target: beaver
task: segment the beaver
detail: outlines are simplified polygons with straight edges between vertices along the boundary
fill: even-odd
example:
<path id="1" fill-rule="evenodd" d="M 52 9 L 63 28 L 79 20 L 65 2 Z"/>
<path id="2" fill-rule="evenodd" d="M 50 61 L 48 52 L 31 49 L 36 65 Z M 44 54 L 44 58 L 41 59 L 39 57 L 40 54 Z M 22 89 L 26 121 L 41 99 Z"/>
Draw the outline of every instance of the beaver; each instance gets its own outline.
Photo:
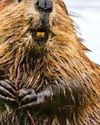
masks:
<path id="1" fill-rule="evenodd" d="M 65 5 L 63 0 L 22 0 L 14 1 L 12 2 L 5 2 L 6 4 L 1 3 L 0 18 L 0 125 L 100 125 L 100 67 L 88 58 L 85 53 L 89 50 L 82 43 L 83 40 L 78 36 L 73 21 L 69 15 L 68 11 Z"/>

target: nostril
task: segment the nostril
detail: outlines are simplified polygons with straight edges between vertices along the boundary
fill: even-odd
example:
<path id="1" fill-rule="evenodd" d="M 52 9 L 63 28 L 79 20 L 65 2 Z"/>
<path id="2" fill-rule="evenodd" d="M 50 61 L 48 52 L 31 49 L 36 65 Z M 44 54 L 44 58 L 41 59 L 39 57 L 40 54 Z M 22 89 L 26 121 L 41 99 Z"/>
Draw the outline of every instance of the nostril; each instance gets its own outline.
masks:
<path id="1" fill-rule="evenodd" d="M 53 7 L 52 1 L 50 0 L 37 0 L 37 8 L 41 11 L 47 12 L 51 12 Z"/>

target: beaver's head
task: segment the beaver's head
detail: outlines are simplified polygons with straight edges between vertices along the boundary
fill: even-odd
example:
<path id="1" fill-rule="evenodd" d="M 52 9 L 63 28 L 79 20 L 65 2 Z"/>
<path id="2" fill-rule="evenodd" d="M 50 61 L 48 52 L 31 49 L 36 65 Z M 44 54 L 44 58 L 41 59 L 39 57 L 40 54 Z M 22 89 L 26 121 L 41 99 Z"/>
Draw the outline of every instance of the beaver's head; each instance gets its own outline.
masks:
<path id="1" fill-rule="evenodd" d="M 67 10 L 63 1 L 61 0 L 18 0 L 20 1 L 9 3 L 11 4 L 3 8 L 0 13 L 0 44 L 4 43 L 8 45 L 9 44 L 11 50 L 12 45 L 14 46 L 13 48 L 13 52 L 15 48 L 20 46 L 21 49 L 23 45 L 26 49 L 40 50 L 40 48 L 48 48 L 51 46 L 53 47 L 55 43 L 55 41 L 62 41 L 58 44 L 63 44 L 63 41 L 69 40 L 73 41 L 75 40 L 71 40 L 74 38 L 75 35 L 74 30 L 72 25 L 72 21 L 68 15 Z M 72 35 L 73 37 L 69 37 Z"/>
<path id="2" fill-rule="evenodd" d="M 64 29 L 67 30 L 67 28 L 65 29 L 64 24 L 67 17 L 67 11 L 64 4 L 62 0 L 33 0 L 35 1 L 31 0 L 33 1 L 28 1 L 29 6 L 28 4 L 27 11 L 24 13 L 28 13 L 26 14 L 31 16 L 27 19 L 30 19 L 30 25 L 31 25 L 29 29 L 28 29 L 31 34 L 33 41 L 34 42 L 40 46 L 42 45 L 50 42 L 53 41 L 54 36 L 58 35 L 60 30 L 63 29 L 64 31 Z M 63 24 L 63 27 L 60 26 Z"/>

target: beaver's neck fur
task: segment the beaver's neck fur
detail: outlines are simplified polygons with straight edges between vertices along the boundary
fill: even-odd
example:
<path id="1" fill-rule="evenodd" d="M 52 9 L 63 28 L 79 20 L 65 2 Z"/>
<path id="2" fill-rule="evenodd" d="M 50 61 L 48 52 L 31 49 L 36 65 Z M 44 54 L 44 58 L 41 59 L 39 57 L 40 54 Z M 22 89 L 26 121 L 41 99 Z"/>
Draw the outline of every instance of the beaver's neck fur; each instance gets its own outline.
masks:
<path id="1" fill-rule="evenodd" d="M 84 51 L 82 44 L 78 44 L 78 41 L 76 45 L 80 47 L 80 49 L 75 49 L 78 48 L 74 46 L 75 44 L 70 45 L 69 43 L 71 42 L 67 41 L 59 41 L 60 37 L 58 40 L 55 36 L 54 41 L 55 39 L 54 44 L 53 46 L 52 43 L 48 43 L 50 47 L 45 46 L 45 50 L 44 47 L 41 52 L 30 50 L 32 51 L 22 51 L 27 49 L 23 48 L 17 48 L 15 52 L 9 51 L 8 54 L 12 52 L 11 57 L 13 57 L 9 60 L 9 64 L 7 61 L 4 63 L 1 63 L 1 66 L 3 66 L 2 64 L 7 67 L 8 77 L 13 80 L 18 87 L 22 88 L 24 87 L 31 88 L 35 89 L 36 92 L 41 91 L 48 85 L 61 87 L 65 96 L 66 96 L 66 105 L 64 111 L 67 112 L 67 118 L 70 120 L 74 119 L 73 118 L 73 114 L 76 115 L 80 114 L 84 109 L 84 118 L 82 118 L 82 120 L 84 119 L 84 124 L 85 122 L 85 116 L 87 121 L 87 117 L 85 113 L 85 106 L 90 112 L 89 113 L 93 118 L 94 116 L 95 115 L 92 116 L 92 112 L 93 112 L 92 107 L 93 109 L 95 104 L 99 109 L 99 96 L 100 98 L 99 92 L 100 88 L 99 81 L 100 83 L 99 74 L 96 73 L 97 69 L 99 72 L 99 67 L 97 66 L 93 63 L 85 56 Z M 3 58 L 6 59 L 3 57 L 7 57 L 7 55 L 6 55 L 2 57 L 1 58 L 1 62 L 3 62 Z M 99 119 L 99 114 L 96 114 L 96 119 Z M 81 120 L 81 115 L 78 116 Z M 83 112 L 82 114 L 83 117 Z"/>
<path id="2" fill-rule="evenodd" d="M 2 66 L 1 70 L 2 68 L 6 66 L 7 67 L 8 77 L 15 82 L 16 86 L 19 88 L 23 87 L 32 88 L 36 90 L 34 91 L 41 91 L 47 86 L 51 84 L 52 85 L 57 86 L 61 86 L 65 95 L 67 96 L 67 98 L 71 100 L 68 105 L 76 103 L 79 103 L 76 105 L 85 105 L 92 102 L 92 103 L 97 100 L 98 100 L 100 87 L 99 83 L 100 81 L 99 76 L 96 72 L 99 68 L 87 58 L 84 53 L 85 53 L 84 47 L 78 40 L 73 42 L 74 41 L 67 41 L 68 35 L 66 38 L 65 36 L 61 38 L 61 37 L 56 36 L 53 38 L 53 43 L 52 41 L 48 41 L 48 42 L 43 48 L 41 47 L 35 50 L 36 49 L 30 48 L 32 49 L 25 48 L 25 44 L 19 47 L 12 44 L 12 47 L 10 44 L 6 46 L 6 43 L 5 45 L 5 49 L 1 51 L 0 52 L 7 51 L 7 54 L 0 56 L 0 66 Z M 63 39 L 63 41 L 60 40 Z"/>

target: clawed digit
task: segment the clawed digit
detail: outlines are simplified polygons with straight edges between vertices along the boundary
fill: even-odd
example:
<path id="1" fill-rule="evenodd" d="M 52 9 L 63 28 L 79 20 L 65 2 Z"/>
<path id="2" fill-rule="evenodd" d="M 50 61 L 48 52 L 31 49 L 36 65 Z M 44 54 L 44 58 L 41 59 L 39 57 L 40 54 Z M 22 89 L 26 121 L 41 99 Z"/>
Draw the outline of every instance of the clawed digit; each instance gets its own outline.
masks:
<path id="1" fill-rule="evenodd" d="M 0 94 L 0 99 L 7 101 L 9 101 L 14 102 L 15 100 L 15 99 L 8 97 L 6 97 Z"/>
<path id="2" fill-rule="evenodd" d="M 4 100 L 5 101 L 11 101 L 11 102 L 15 101 L 16 93 L 16 88 L 10 80 L 1 80 L 0 83 L 0 99 Z"/>

